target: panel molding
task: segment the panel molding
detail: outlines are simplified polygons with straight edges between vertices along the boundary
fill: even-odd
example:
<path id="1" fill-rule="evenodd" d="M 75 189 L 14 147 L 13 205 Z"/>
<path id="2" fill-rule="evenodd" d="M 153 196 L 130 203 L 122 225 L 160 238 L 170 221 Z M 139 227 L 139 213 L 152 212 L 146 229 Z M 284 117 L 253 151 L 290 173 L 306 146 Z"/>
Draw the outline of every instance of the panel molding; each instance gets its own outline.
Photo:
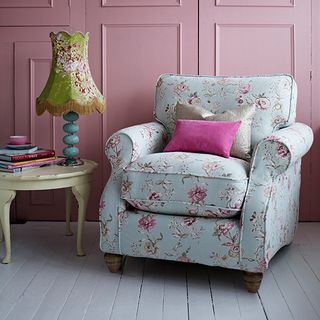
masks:
<path id="1" fill-rule="evenodd" d="M 157 0 L 159 1 L 151 0 L 144 0 L 144 3 L 139 2 L 134 0 L 101 0 L 101 7 L 177 7 L 182 6 L 182 0 Z"/>
<path id="2" fill-rule="evenodd" d="M 18 111 L 22 112 L 24 116 L 20 116 L 20 123 L 19 127 L 21 128 L 21 121 L 29 124 L 25 128 L 24 134 L 26 134 L 30 139 L 30 141 L 37 144 L 36 127 L 36 122 L 37 118 L 35 105 L 36 97 L 37 64 L 44 63 L 51 65 L 51 47 L 50 42 L 34 41 L 15 41 L 14 44 L 15 49 L 14 56 L 15 61 L 14 65 L 15 71 L 15 75 L 19 74 L 18 78 L 16 77 L 15 89 L 14 93 L 15 97 L 15 113 L 18 114 Z M 24 205 L 28 207 L 40 207 L 36 210 L 41 210 L 41 206 L 55 206 L 55 199 L 54 190 L 48 190 L 46 191 L 32 191 L 26 194 L 23 199 Z M 46 122 L 46 132 L 42 133 L 48 136 L 48 143 L 45 147 L 53 149 L 56 149 L 56 140 L 55 136 L 56 132 L 55 125 L 55 117 L 50 115 L 48 122 Z M 23 98 L 21 101 L 21 95 Z M 20 101 L 17 98 L 19 97 Z"/>
<path id="3" fill-rule="evenodd" d="M 101 52 L 102 56 L 102 94 L 107 97 L 106 83 L 107 85 L 107 60 L 106 62 L 107 53 L 106 46 L 107 48 L 106 38 L 107 34 L 107 30 L 113 28 L 120 28 L 143 27 L 176 27 L 177 31 L 177 40 L 178 46 L 177 50 L 178 54 L 177 57 L 178 73 L 182 73 L 182 23 L 174 23 L 170 24 L 167 23 L 163 24 L 101 24 L 102 30 L 102 48 Z"/>
<path id="4" fill-rule="evenodd" d="M 257 0 L 215 0 L 215 4 L 216 6 L 225 7 L 294 7 L 295 5 L 295 0 L 284 0 L 280 1 L 280 0 L 270 2 L 270 0 L 265 0 L 265 3 L 257 3 Z"/>
<path id="5" fill-rule="evenodd" d="M 164 24 L 101 24 L 102 34 L 102 43 L 101 48 L 102 66 L 101 64 L 102 75 L 101 88 L 103 96 L 108 97 L 108 92 L 107 88 L 108 84 L 107 73 L 108 69 L 107 60 L 107 38 L 108 30 L 115 28 L 120 28 L 143 27 L 175 27 L 177 30 L 177 41 L 178 45 L 177 52 L 177 59 L 178 73 L 182 73 L 182 23 L 166 23 Z M 103 112 L 101 119 L 102 133 L 103 137 L 107 137 L 107 116 L 108 118 L 107 112 Z M 106 174 L 106 166 L 103 166 L 103 174 Z M 103 157 L 103 158 L 105 162 L 105 157 Z"/>
<path id="6" fill-rule="evenodd" d="M 290 31 L 291 51 L 290 49 L 291 59 L 291 73 L 295 78 L 296 74 L 296 52 L 295 25 L 293 24 L 222 24 L 214 23 L 215 43 L 215 52 L 214 65 L 215 75 L 220 75 L 220 68 L 219 70 L 220 63 L 220 41 L 221 37 L 220 33 L 221 29 L 225 27 L 240 28 L 269 28 L 273 27 L 282 28 L 288 28 Z"/>
<path id="7" fill-rule="evenodd" d="M 2 2 L 0 4 L 0 8 L 48 8 L 53 7 L 53 1 L 55 0 L 39 0 L 31 2 L 23 1 L 23 4 L 21 4 L 21 1 L 13 0 L 2 0 Z"/>
<path id="8" fill-rule="evenodd" d="M 31 139 L 31 141 L 35 141 L 35 124 L 34 120 L 37 115 L 36 116 L 34 105 L 35 100 L 36 102 L 35 87 L 35 64 L 38 62 L 47 62 L 51 63 L 51 58 L 29 58 L 29 114 L 30 130 L 29 135 Z M 54 150 L 56 149 L 55 130 L 55 119 L 56 118 L 51 115 L 50 116 L 50 132 L 52 133 L 50 139 L 50 148 Z"/>
<path id="9" fill-rule="evenodd" d="M 81 12 L 81 4 L 82 0 L 76 0 L 80 3 L 71 10 L 70 2 L 66 0 L 18 0 L 13 0 L 13 2 L 6 0 L 0 5 L 0 27 L 16 27 L 21 26 L 25 27 L 38 26 L 50 26 L 51 28 L 54 26 L 69 26 L 71 18 L 75 13 L 79 7 Z"/>

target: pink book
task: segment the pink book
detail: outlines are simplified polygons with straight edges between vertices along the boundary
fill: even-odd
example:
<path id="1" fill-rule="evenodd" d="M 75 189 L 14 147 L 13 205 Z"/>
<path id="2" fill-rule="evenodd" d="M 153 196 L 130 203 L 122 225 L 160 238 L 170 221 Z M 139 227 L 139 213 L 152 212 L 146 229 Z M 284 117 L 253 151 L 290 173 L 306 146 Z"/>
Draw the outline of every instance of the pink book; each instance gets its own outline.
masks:
<path id="1" fill-rule="evenodd" d="M 0 155 L 0 160 L 15 162 L 22 161 L 37 159 L 55 156 L 55 151 L 53 150 L 38 149 L 37 151 L 31 153 L 23 154 L 12 155 L 3 153 L 1 154 Z"/>
<path id="2" fill-rule="evenodd" d="M 49 159 L 45 159 L 42 161 L 38 161 L 40 160 L 33 162 L 17 165 L 10 165 L 12 164 L 4 165 L 0 164 L 0 168 L 12 169 L 17 168 L 34 167 L 39 167 L 44 165 L 55 164 L 60 160 L 57 158 L 53 159 L 47 160 Z"/>

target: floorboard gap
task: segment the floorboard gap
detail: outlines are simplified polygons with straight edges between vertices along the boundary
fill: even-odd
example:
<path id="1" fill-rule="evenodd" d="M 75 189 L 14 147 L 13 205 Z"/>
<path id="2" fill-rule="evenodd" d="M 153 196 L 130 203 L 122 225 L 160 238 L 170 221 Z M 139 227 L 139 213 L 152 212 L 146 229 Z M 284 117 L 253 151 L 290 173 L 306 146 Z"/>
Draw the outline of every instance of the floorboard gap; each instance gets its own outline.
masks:
<path id="1" fill-rule="evenodd" d="M 137 320 L 138 318 L 139 309 L 140 305 L 141 296 L 143 285 L 145 272 L 146 266 L 146 259 L 144 259 L 143 266 L 142 276 L 141 281 L 139 292 L 138 302 L 136 312 L 135 319 Z"/>
<path id="2" fill-rule="evenodd" d="M 108 320 L 111 320 L 114 309 L 114 306 L 118 295 L 119 289 L 123 274 L 123 272 L 126 260 L 126 257 L 124 257 L 123 262 L 121 269 L 121 273 L 117 287 L 112 304 L 110 315 Z"/>
<path id="3" fill-rule="evenodd" d="M 187 310 L 188 320 L 190 320 L 190 312 L 189 297 L 188 279 L 188 274 L 187 269 L 185 274 L 186 284 L 186 289 L 187 305 Z"/>
<path id="4" fill-rule="evenodd" d="M 267 313 L 265 309 L 265 307 L 262 300 L 260 295 L 258 291 L 257 294 L 257 295 L 259 299 L 261 305 L 266 318 L 266 320 L 269 320 Z"/>
<path id="5" fill-rule="evenodd" d="M 85 266 L 88 261 L 88 255 L 85 256 L 81 258 L 85 259 L 85 260 L 82 265 L 77 276 L 76 277 L 72 287 L 69 291 L 69 295 L 67 296 L 61 309 L 58 315 L 57 319 L 59 319 L 68 300 L 70 296 L 70 295 L 74 289 L 81 274 L 82 273 Z M 90 253 L 93 246 L 97 239 L 97 237 L 95 237 L 91 244 L 89 251 Z"/>
<path id="6" fill-rule="evenodd" d="M 210 292 L 211 302 L 213 313 L 214 317 L 216 316 L 215 311 L 214 302 L 213 293 L 211 280 L 210 275 L 211 270 L 210 272 L 209 270 L 208 275 L 208 280 Z"/>

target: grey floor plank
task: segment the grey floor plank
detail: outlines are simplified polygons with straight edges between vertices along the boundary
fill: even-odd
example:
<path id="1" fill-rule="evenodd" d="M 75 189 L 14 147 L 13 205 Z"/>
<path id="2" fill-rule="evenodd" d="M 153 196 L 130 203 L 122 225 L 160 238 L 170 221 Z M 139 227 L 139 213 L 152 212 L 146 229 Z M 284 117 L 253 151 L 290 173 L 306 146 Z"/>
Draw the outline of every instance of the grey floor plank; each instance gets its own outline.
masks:
<path id="1" fill-rule="evenodd" d="M 18 228 L 17 233 L 12 240 L 12 263 L 8 265 L 0 264 L 0 292 L 14 276 L 17 272 L 21 272 L 21 269 L 26 262 L 30 259 L 36 254 L 37 242 L 35 239 L 32 239 L 28 228 Z M 4 258 L 4 245 L 0 244 L 0 259 Z M 30 251 L 30 245 L 34 249 Z"/>
<path id="2" fill-rule="evenodd" d="M 232 270 L 233 279 L 234 279 L 236 293 L 239 307 L 240 311 L 241 319 L 252 320 L 267 320 L 263 307 L 263 305 L 260 300 L 258 294 L 254 294 L 247 292 L 244 286 L 243 281 L 243 277 L 242 272 L 236 270 Z"/>
<path id="3" fill-rule="evenodd" d="M 281 250 L 271 261 L 269 270 L 265 272 L 261 287 L 258 294 L 250 294 L 244 289 L 241 271 L 166 261 L 127 257 L 122 273 L 112 274 L 107 270 L 98 244 L 99 232 L 98 223 L 86 223 L 84 243 L 88 256 L 81 258 L 75 256 L 75 237 L 64 237 L 64 223 L 50 222 L 29 222 L 24 225 L 12 225 L 12 249 L 13 263 L 9 265 L 0 265 L 0 319 L 13 320 L 54 320 L 58 319 L 109 320 L 169 320 L 173 319 L 190 320 L 199 319 L 232 320 L 242 319 L 265 320 L 309 320 L 320 319 L 320 234 L 320 223 L 300 223 L 294 244 Z M 4 254 L 3 244 L 0 242 L 0 255 Z"/>
<path id="4" fill-rule="evenodd" d="M 6 320 L 25 320 L 32 319 L 48 291 L 54 282 L 65 259 L 72 249 L 74 255 L 75 246 L 72 246 L 70 242 L 65 246 L 65 241 L 56 237 L 52 239 L 54 242 L 49 255 L 50 248 L 48 248 L 48 258 L 40 271 L 35 276 L 30 284 L 20 297 L 8 315 Z M 57 252 L 54 248 L 58 245 L 61 249 Z M 23 314 L 20 310 L 24 310 Z"/>
<path id="5" fill-rule="evenodd" d="M 211 269 L 210 274 L 210 281 L 213 300 L 215 316 L 217 320 L 237 320 L 241 318 L 241 314 L 234 282 L 232 274 L 233 271 L 215 267 Z"/>
<path id="6" fill-rule="evenodd" d="M 20 268 L 20 272 L 15 273 L 15 274 L 2 290 L 0 293 L 0 313 L 4 320 L 14 308 L 15 306 L 24 295 L 28 289 L 32 284 L 38 273 L 43 269 L 46 262 L 49 259 L 50 255 L 48 251 L 52 250 L 54 246 L 54 242 L 52 237 L 47 237 L 44 239 L 38 232 L 37 237 L 41 237 L 43 241 L 38 241 L 32 248 L 28 248 L 36 253 L 28 260 L 24 263 L 22 268 Z"/>
<path id="7" fill-rule="evenodd" d="M 311 304 L 320 320 L 320 282 L 313 272 L 309 265 L 300 253 L 299 248 L 293 245 L 288 249 L 286 258 L 287 264 L 290 269 L 291 270 L 306 296 Z"/>
<path id="8" fill-rule="evenodd" d="M 58 274 L 53 283 L 45 295 L 32 320 L 53 319 L 57 319 L 73 289 L 78 278 L 91 252 L 96 252 L 97 238 L 96 232 L 91 232 L 87 237 L 87 244 L 86 248 L 87 256 L 83 257 L 77 257 L 75 253 L 75 240 L 73 236 L 74 245 L 69 254 L 61 263 L 58 268 Z"/>
<path id="9" fill-rule="evenodd" d="M 320 281 L 320 248 L 308 246 L 299 246 L 299 250 L 304 258 L 319 281 Z"/>
<path id="10" fill-rule="evenodd" d="M 186 265 L 183 263 L 179 263 L 167 261 L 165 267 L 165 284 L 164 288 L 163 311 L 163 319 L 168 320 L 184 319 L 188 319 L 188 299 L 187 295 L 186 272 Z"/>
<path id="11" fill-rule="evenodd" d="M 319 319 L 314 309 L 305 293 L 297 280 L 295 276 L 289 267 L 287 261 L 287 250 L 290 250 L 290 248 L 284 248 L 280 253 L 280 254 L 273 258 L 273 262 L 271 265 L 270 269 L 279 287 L 294 318 L 298 320 L 303 319 L 314 320 Z"/>
<path id="12" fill-rule="evenodd" d="M 83 319 L 91 300 L 96 286 L 100 279 L 100 275 L 99 260 L 102 258 L 97 253 L 95 249 L 93 253 L 89 252 L 86 260 L 78 275 L 73 287 L 60 313 L 58 318 L 59 320 L 78 319 Z M 98 246 L 98 240 L 96 237 L 94 244 L 96 246 Z"/>
<path id="13" fill-rule="evenodd" d="M 146 259 L 145 264 L 145 268 L 143 280 L 143 284 L 141 292 L 138 312 L 137 316 L 137 320 L 163 320 L 163 310 L 164 288 L 165 281 L 164 276 L 164 270 L 166 263 L 165 261 L 149 259 Z"/>
<path id="14" fill-rule="evenodd" d="M 134 258 L 128 257 L 125 262 L 122 276 L 118 290 L 116 299 L 113 308 L 111 315 L 110 320 L 135 320 L 139 306 L 140 297 L 143 278 L 144 263 L 144 259 Z"/>
<path id="15" fill-rule="evenodd" d="M 188 294 L 189 316 L 189 320 L 214 320 L 215 318 L 213 306 L 212 301 L 211 291 L 209 277 L 209 267 L 193 264 L 189 264 L 187 270 L 187 282 Z"/>
<path id="16" fill-rule="evenodd" d="M 268 320 L 279 320 L 277 319 L 286 320 L 292 320 L 294 319 L 292 314 L 280 289 L 279 288 L 277 283 L 275 280 L 271 271 L 267 270 L 264 274 L 263 279 L 261 286 L 259 290 L 259 295 L 262 302 L 265 310 L 267 314 Z"/>

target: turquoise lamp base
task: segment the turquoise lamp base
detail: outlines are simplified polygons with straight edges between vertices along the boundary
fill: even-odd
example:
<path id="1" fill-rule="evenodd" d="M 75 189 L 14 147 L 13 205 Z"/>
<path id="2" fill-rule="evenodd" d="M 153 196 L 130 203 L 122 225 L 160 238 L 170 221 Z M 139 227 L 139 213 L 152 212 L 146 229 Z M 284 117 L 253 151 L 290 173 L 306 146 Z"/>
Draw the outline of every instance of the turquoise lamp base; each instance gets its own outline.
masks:
<path id="1" fill-rule="evenodd" d="M 63 115 L 63 119 L 68 122 L 63 126 L 64 132 L 68 134 L 64 136 L 63 141 L 67 146 L 63 150 L 63 154 L 65 158 L 57 164 L 64 166 L 78 166 L 83 164 L 83 161 L 78 157 L 79 153 L 79 149 L 73 145 L 80 143 L 79 142 L 79 138 L 77 134 L 79 127 L 75 122 L 79 119 L 78 113 L 72 111 Z"/>
<path id="2" fill-rule="evenodd" d="M 69 158 L 65 158 L 56 164 L 59 164 L 57 165 L 64 166 L 79 166 L 84 164 L 84 161 L 79 158 L 73 158 L 71 161 Z"/>

